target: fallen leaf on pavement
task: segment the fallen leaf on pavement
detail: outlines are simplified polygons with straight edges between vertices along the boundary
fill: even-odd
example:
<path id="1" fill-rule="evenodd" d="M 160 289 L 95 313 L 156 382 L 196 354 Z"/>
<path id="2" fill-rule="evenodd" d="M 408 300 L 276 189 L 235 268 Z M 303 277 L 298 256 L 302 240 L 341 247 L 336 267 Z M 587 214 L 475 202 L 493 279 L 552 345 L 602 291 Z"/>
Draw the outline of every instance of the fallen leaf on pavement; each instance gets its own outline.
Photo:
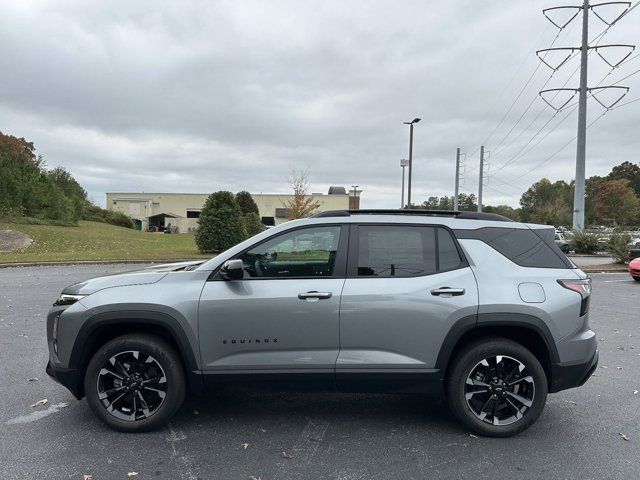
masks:
<path id="1" fill-rule="evenodd" d="M 639 391 L 638 390 L 634 390 L 633 394 L 636 395 L 638 395 Z"/>
<path id="2" fill-rule="evenodd" d="M 620 436 L 626 441 L 630 441 L 630 439 L 623 433 L 619 433 Z"/>
<path id="3" fill-rule="evenodd" d="M 620 366 L 617 367 L 618 370 L 622 370 L 624 368 Z"/>
<path id="4" fill-rule="evenodd" d="M 243 443 L 242 445 L 244 449 L 247 449 L 249 446 L 249 444 L 247 443 Z"/>
<path id="5" fill-rule="evenodd" d="M 49 402 L 48 401 L 45 397 L 45 399 L 42 399 L 31 405 L 31 407 L 35 407 L 44 405 Z"/>
<path id="6" fill-rule="evenodd" d="M 285 459 L 292 459 L 293 457 L 293 455 L 286 452 L 282 452 L 282 457 Z"/>
<path id="7" fill-rule="evenodd" d="M 33 377 L 35 378 L 28 378 L 27 381 L 30 382 L 34 382 L 39 380 L 40 379 Z"/>
<path id="8" fill-rule="evenodd" d="M 262 480 L 261 477 L 258 476 L 258 477 L 251 475 L 249 478 L 249 480 Z"/>
<path id="9" fill-rule="evenodd" d="M 83 480 L 92 480 L 92 475 L 87 475 L 85 474 L 83 478 Z"/>
<path id="10" fill-rule="evenodd" d="M 469 432 L 469 436 L 473 438 L 477 438 L 475 439 L 480 438 L 474 434 L 470 433 Z"/>
<path id="11" fill-rule="evenodd" d="M 137 476 L 138 474 L 138 472 L 128 472 L 127 475 L 129 477 Z"/>

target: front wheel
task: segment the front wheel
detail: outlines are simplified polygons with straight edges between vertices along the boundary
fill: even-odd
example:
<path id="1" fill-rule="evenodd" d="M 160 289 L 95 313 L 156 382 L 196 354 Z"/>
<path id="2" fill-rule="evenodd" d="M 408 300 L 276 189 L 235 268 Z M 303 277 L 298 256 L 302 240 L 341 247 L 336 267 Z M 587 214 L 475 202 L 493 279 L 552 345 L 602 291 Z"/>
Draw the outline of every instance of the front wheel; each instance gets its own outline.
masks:
<path id="1" fill-rule="evenodd" d="M 454 359 L 447 380 L 447 393 L 450 409 L 456 417 L 472 430 L 487 436 L 502 437 L 514 435 L 526 429 L 536 421 L 545 406 L 547 391 L 547 381 L 545 373 L 539 361 L 528 349 L 513 341 L 502 338 L 489 338 L 467 345 Z"/>
<path id="2" fill-rule="evenodd" d="M 640 276 L 632 276 L 632 278 L 636 281 L 640 282 Z"/>
<path id="3" fill-rule="evenodd" d="M 84 381 L 85 394 L 90 407 L 96 416 L 107 425 L 119 431 L 134 432 L 153 430 L 165 424 L 176 412 L 184 400 L 186 385 L 184 371 L 179 357 L 174 348 L 159 337 L 143 334 L 131 334 L 115 338 L 100 348 L 89 362 Z"/>

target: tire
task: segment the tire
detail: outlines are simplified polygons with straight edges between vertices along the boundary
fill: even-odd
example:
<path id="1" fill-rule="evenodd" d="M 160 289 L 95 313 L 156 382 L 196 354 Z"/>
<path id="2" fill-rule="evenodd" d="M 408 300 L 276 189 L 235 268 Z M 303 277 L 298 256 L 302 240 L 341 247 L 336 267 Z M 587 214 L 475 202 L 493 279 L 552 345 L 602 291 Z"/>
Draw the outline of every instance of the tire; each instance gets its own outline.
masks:
<path id="1" fill-rule="evenodd" d="M 514 341 L 497 337 L 491 337 L 470 344 L 457 354 L 450 366 L 446 386 L 446 392 L 450 410 L 467 427 L 480 434 L 493 437 L 508 437 L 524 431 L 536 421 L 545 406 L 548 389 L 545 372 L 537 358 L 527 349 Z M 494 378 L 503 379 L 496 383 L 491 383 Z M 520 369 L 521 364 L 525 369 Z"/>
<path id="2" fill-rule="evenodd" d="M 633 276 L 632 278 L 636 281 L 640 282 L 640 276 Z"/>
<path id="3" fill-rule="evenodd" d="M 157 336 L 145 334 L 129 334 L 115 338 L 104 345 L 94 354 L 87 367 L 84 382 L 85 395 L 92 411 L 103 423 L 116 430 L 124 432 L 140 432 L 154 430 L 166 424 L 183 403 L 186 389 L 185 373 L 179 356 L 173 347 Z"/>

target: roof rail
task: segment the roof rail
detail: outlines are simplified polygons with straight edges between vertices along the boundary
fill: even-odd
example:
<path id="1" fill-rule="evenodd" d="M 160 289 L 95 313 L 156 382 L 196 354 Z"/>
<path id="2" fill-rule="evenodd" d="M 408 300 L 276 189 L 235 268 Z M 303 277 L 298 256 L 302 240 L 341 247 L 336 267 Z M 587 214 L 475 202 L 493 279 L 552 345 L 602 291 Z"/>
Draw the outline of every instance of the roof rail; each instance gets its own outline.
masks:
<path id="1" fill-rule="evenodd" d="M 312 216 L 312 218 L 335 217 L 344 217 L 356 215 L 396 215 L 446 217 L 452 217 L 458 219 L 514 222 L 513 220 L 501 215 L 492 213 L 461 211 L 433 210 L 421 209 L 361 209 L 357 210 L 340 210 L 320 212 Z"/>

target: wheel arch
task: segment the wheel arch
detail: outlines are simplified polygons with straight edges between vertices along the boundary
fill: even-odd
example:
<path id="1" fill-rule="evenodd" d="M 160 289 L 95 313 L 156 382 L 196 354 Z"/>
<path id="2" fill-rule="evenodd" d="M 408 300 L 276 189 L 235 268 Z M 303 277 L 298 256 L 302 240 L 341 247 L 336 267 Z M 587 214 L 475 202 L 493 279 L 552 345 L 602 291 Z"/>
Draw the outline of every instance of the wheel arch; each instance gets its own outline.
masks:
<path id="1" fill-rule="evenodd" d="M 552 375 L 552 364 L 559 362 L 557 349 L 552 336 L 548 328 L 540 318 L 525 314 L 503 313 L 496 313 L 492 314 L 480 314 L 477 319 L 469 317 L 463 318 L 452 327 L 444 341 L 436 361 L 436 368 L 440 369 L 444 380 L 447 376 L 450 363 L 464 347 L 472 342 L 482 338 L 495 337 L 503 337 L 514 341 L 522 345 L 533 353 L 543 366 L 549 385 L 551 385 Z"/>
<path id="2" fill-rule="evenodd" d="M 77 370 L 80 385 L 82 385 L 87 366 L 94 353 L 109 341 L 119 336 L 132 333 L 143 333 L 150 334 L 160 337 L 174 347 L 180 356 L 187 378 L 191 376 L 190 373 L 199 369 L 195 353 L 183 328 L 175 318 L 167 314 L 159 312 L 122 311 L 101 313 L 91 317 L 85 322 L 78 333 L 70 358 L 70 365 Z M 85 392 L 79 391 L 81 397 Z"/>

